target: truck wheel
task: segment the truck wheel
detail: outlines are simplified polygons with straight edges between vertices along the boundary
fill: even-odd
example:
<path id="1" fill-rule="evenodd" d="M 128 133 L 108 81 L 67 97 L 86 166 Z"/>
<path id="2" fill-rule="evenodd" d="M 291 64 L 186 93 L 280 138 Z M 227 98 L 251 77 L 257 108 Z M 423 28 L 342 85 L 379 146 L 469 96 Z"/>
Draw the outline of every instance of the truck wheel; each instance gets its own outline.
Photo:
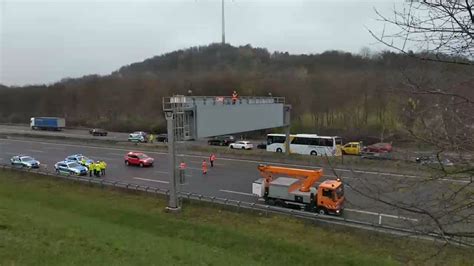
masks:
<path id="1" fill-rule="evenodd" d="M 317 152 L 313 150 L 313 151 L 310 152 L 310 155 L 312 155 L 316 156 L 317 154 Z"/>
<path id="2" fill-rule="evenodd" d="M 318 214 L 322 215 L 326 215 L 327 213 L 327 211 L 323 208 L 322 208 L 318 210 Z"/>
<path id="3" fill-rule="evenodd" d="M 281 153 L 282 153 L 282 149 L 281 148 L 277 148 L 276 151 L 276 152 Z"/>

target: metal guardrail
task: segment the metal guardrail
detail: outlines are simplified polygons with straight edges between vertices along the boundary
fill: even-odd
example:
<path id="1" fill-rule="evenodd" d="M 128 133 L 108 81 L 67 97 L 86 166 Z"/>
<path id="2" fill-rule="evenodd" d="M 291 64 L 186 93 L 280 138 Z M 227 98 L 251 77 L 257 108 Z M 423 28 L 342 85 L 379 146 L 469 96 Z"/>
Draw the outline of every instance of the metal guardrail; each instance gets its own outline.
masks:
<path id="1" fill-rule="evenodd" d="M 181 191 L 177 193 L 180 199 L 196 200 L 213 204 L 217 204 L 234 207 L 238 209 L 250 210 L 262 212 L 266 215 L 272 214 L 282 214 L 306 220 L 319 221 L 346 226 L 356 227 L 393 234 L 422 238 L 426 238 L 447 241 L 460 245 L 474 247 L 474 242 L 470 241 L 465 241 L 458 238 L 444 236 L 435 232 L 429 232 L 418 230 L 389 226 L 381 224 L 381 220 L 382 216 L 391 216 L 387 215 L 379 216 L 378 222 L 373 222 L 359 221 L 338 216 L 321 215 L 317 213 L 313 213 L 304 211 L 248 202 L 224 198 L 213 196 L 209 196 L 197 193 Z M 49 176 L 60 177 L 65 179 L 87 183 L 93 185 L 99 185 L 101 188 L 106 186 L 162 195 L 169 195 L 169 189 L 152 186 L 146 186 L 138 184 L 115 181 L 98 178 L 83 176 L 60 174 L 55 173 L 43 168 L 37 169 L 33 169 L 21 168 L 9 165 L 0 164 L 0 169 L 7 169 L 35 173 Z"/>
<path id="2" fill-rule="evenodd" d="M 177 95 L 172 97 L 163 97 L 163 110 L 172 110 L 174 104 L 181 104 L 181 108 L 190 108 L 197 105 L 233 105 L 232 97 L 226 96 L 181 96 Z M 267 97 L 245 96 L 239 96 L 235 104 L 285 104 L 285 97 Z"/>

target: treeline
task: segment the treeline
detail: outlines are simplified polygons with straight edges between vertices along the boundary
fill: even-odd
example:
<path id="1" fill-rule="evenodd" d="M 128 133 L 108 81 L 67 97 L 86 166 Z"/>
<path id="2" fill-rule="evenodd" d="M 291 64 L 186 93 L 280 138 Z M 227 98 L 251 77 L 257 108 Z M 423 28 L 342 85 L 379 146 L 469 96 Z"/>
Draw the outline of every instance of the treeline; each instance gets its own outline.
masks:
<path id="1" fill-rule="evenodd" d="M 359 55 L 336 51 L 332 51 L 311 55 L 293 55 L 278 52 L 270 53 L 265 49 L 248 46 L 236 47 L 228 45 L 212 44 L 208 46 L 190 48 L 154 57 L 141 62 L 125 66 L 107 76 L 92 75 L 73 79 L 64 79 L 52 85 L 0 88 L 0 123 L 27 123 L 30 116 L 58 116 L 65 117 L 69 126 L 101 127 L 111 130 L 121 131 L 144 130 L 158 132 L 165 131 L 165 122 L 162 110 L 162 97 L 178 94 L 187 94 L 190 89 L 193 95 L 229 95 L 236 89 L 240 95 L 265 96 L 269 95 L 286 97 L 288 103 L 293 104 L 292 119 L 292 132 L 300 132 L 341 135 L 347 138 L 375 137 L 394 138 L 405 125 L 404 107 L 408 102 L 407 91 L 410 87 L 406 80 L 413 80 L 434 86 L 450 86 L 450 82 L 468 77 L 472 74 L 459 66 L 420 61 L 409 56 L 388 52 Z M 435 82 L 433 76 L 441 81 Z"/>

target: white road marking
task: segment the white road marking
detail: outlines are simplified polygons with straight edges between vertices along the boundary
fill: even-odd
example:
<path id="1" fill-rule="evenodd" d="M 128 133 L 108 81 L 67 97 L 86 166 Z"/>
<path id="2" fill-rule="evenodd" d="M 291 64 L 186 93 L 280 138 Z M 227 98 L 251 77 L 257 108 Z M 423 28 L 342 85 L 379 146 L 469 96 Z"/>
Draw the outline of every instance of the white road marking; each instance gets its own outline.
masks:
<path id="1" fill-rule="evenodd" d="M 44 151 L 40 150 L 30 149 L 26 151 L 28 151 L 34 153 L 44 153 Z"/>
<path id="2" fill-rule="evenodd" d="M 160 171 L 158 170 L 153 172 L 158 173 L 167 174 L 170 172 L 164 171 Z"/>
<path id="3" fill-rule="evenodd" d="M 170 183 L 167 181 L 166 181 L 151 179 L 137 177 L 133 177 L 133 179 L 135 179 L 145 181 L 155 182 L 159 183 L 168 184 Z"/>
<path id="4" fill-rule="evenodd" d="M 253 194 L 249 193 L 235 191 L 227 190 L 220 190 L 218 191 L 229 193 L 243 195 L 250 196 L 254 196 Z"/>
<path id="5" fill-rule="evenodd" d="M 343 210 L 346 211 L 350 211 L 364 214 L 368 214 L 370 215 L 387 217 L 397 219 L 407 220 L 411 221 L 418 222 L 418 219 L 410 218 L 402 216 L 391 215 L 389 214 L 379 213 L 367 211 L 354 209 L 347 208 Z"/>

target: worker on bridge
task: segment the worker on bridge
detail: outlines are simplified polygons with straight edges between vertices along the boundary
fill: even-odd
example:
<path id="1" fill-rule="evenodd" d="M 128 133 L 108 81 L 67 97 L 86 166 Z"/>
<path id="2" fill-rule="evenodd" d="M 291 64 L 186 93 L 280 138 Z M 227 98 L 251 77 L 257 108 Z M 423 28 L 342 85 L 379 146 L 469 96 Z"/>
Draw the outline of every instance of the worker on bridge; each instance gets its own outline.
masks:
<path id="1" fill-rule="evenodd" d="M 212 169 L 214 165 L 214 161 L 216 160 L 216 157 L 214 153 L 213 152 L 210 156 L 210 164 Z"/>
<path id="2" fill-rule="evenodd" d="M 235 104 L 236 103 L 238 99 L 238 95 L 236 91 L 234 90 L 232 94 L 232 104 Z"/>
<path id="3" fill-rule="evenodd" d="M 202 171 L 203 175 L 206 175 L 207 173 L 208 168 L 206 160 L 203 160 L 202 165 Z"/>

